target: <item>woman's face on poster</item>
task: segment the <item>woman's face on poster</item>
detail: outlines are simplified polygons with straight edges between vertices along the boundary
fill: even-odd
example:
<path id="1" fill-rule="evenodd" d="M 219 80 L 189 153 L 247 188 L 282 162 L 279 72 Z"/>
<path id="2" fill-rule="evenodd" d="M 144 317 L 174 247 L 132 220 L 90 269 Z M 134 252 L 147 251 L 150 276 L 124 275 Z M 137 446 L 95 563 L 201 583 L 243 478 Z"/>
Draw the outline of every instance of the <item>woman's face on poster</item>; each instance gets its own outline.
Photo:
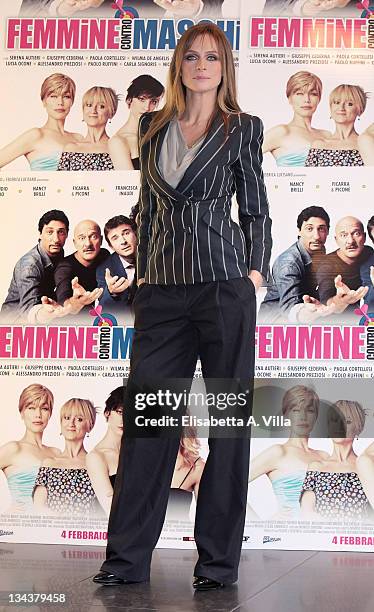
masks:
<path id="1" fill-rule="evenodd" d="M 331 118 L 338 124 L 350 124 L 354 123 L 357 118 L 360 114 L 358 106 L 353 100 L 348 98 L 344 96 L 336 96 L 332 101 L 330 106 L 331 114 Z"/>
<path id="2" fill-rule="evenodd" d="M 316 89 L 312 86 L 307 86 L 309 87 L 300 88 L 291 93 L 288 99 L 291 106 L 296 114 L 303 117 L 312 117 L 316 110 L 320 101 L 320 97 Z"/>
<path id="3" fill-rule="evenodd" d="M 21 413 L 21 418 L 23 419 L 25 426 L 27 430 L 34 433 L 38 433 L 43 432 L 47 425 L 51 415 L 49 407 L 45 404 L 35 402 L 25 406 Z"/>
<path id="4" fill-rule="evenodd" d="M 146 112 L 152 112 L 157 109 L 161 98 L 161 96 L 157 97 L 149 93 L 141 93 L 138 97 L 134 97 L 127 102 L 128 106 L 131 115 L 135 116 L 138 121 L 142 114 Z"/>
<path id="5" fill-rule="evenodd" d="M 69 113 L 71 109 L 73 102 L 72 95 L 68 92 L 63 93 L 61 92 L 53 91 L 44 98 L 43 103 L 49 117 L 58 120 L 65 119 Z"/>
<path id="6" fill-rule="evenodd" d="M 88 419 L 81 413 L 67 412 L 61 419 L 61 432 L 65 440 L 74 441 L 79 440 L 83 440 L 86 434 L 90 431 Z"/>
<path id="7" fill-rule="evenodd" d="M 302 437 L 309 436 L 314 426 L 317 419 L 317 412 L 312 400 L 307 398 L 303 401 L 301 401 L 290 408 L 285 416 L 291 420 L 291 429 L 293 437 Z"/>
<path id="8" fill-rule="evenodd" d="M 123 430 L 123 406 L 118 406 L 117 408 L 109 412 L 107 421 L 108 423 L 108 428 L 116 435 L 122 436 Z"/>
<path id="9" fill-rule="evenodd" d="M 102 127 L 106 125 L 108 121 L 111 117 L 111 113 L 109 107 L 102 101 L 92 99 L 85 102 L 83 108 L 83 119 L 88 127 Z"/>

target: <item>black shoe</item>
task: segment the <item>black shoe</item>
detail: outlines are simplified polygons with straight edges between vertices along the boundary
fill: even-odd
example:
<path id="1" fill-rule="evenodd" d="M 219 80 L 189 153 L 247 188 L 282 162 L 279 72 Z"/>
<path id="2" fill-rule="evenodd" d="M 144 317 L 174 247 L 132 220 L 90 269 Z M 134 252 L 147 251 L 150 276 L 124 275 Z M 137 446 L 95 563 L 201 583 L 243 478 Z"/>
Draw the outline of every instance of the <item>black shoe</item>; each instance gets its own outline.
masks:
<path id="1" fill-rule="evenodd" d="M 201 591 L 210 590 L 222 588 L 224 587 L 224 583 L 219 582 L 202 576 L 199 576 L 194 578 L 193 585 L 193 589 Z"/>
<path id="2" fill-rule="evenodd" d="M 120 577 L 105 571 L 101 571 L 92 578 L 93 582 L 100 585 L 109 586 L 114 586 L 128 584 L 134 583 L 132 581 L 126 580 Z"/>

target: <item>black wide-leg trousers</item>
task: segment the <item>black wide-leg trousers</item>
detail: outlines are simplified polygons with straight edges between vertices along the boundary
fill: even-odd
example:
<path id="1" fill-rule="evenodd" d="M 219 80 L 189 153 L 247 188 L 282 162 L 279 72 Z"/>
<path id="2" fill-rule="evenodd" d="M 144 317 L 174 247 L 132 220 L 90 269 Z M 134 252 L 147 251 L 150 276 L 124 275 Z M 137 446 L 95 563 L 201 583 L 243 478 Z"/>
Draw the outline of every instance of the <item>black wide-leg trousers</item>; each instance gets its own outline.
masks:
<path id="1" fill-rule="evenodd" d="M 203 376 L 208 389 L 209 379 L 237 379 L 245 389 L 251 387 L 254 374 L 254 357 L 256 306 L 254 286 L 250 279 L 245 277 L 191 285 L 166 286 L 145 284 L 141 286 L 134 300 L 135 323 L 130 372 L 126 396 L 125 415 L 135 410 L 134 396 L 142 379 L 193 379 L 197 360 L 200 356 Z M 126 437 L 126 418 L 108 530 L 107 558 L 101 569 L 128 580 L 145 581 L 149 580 L 151 557 L 161 532 L 167 507 L 169 491 L 179 445 L 179 438 L 142 438 Z M 249 436 L 238 438 L 209 438 L 209 453 L 200 483 L 196 510 L 195 537 L 199 557 L 193 575 L 202 576 L 227 583 L 236 582 L 245 520 L 249 459 Z"/>

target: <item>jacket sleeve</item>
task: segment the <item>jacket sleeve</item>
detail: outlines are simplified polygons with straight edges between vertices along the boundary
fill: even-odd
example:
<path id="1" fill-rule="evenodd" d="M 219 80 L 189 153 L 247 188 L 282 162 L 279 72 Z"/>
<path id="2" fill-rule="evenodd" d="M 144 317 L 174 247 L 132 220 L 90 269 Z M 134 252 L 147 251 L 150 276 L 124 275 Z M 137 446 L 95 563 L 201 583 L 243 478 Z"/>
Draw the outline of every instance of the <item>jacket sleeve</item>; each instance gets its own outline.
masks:
<path id="1" fill-rule="evenodd" d="M 105 278 L 105 272 L 107 267 L 110 271 L 113 276 L 114 274 L 113 270 L 111 266 L 111 257 L 109 257 L 96 269 L 96 279 L 98 288 L 103 288 L 103 294 L 99 300 L 99 304 L 104 308 L 110 308 L 119 303 L 123 302 L 127 302 L 129 292 L 127 288 L 124 292 L 117 294 L 112 294 L 109 292 L 107 284 Z M 127 277 L 125 270 L 123 272 L 123 276 Z"/>
<path id="2" fill-rule="evenodd" d="M 19 291 L 19 310 L 25 315 L 35 304 L 40 304 L 42 295 L 41 290 L 42 274 L 36 263 L 26 262 L 22 262 L 22 258 L 16 265 L 14 272 L 14 278 Z"/>
<path id="3" fill-rule="evenodd" d="M 274 278 L 279 294 L 279 306 L 283 312 L 288 312 L 291 308 L 297 304 L 303 303 L 303 296 L 305 293 L 305 289 L 303 285 L 302 273 L 298 265 L 294 262 L 286 261 L 280 257 L 274 262 L 273 271 Z"/>
<path id="4" fill-rule="evenodd" d="M 139 131 L 138 135 L 139 139 L 140 175 L 140 190 L 138 204 L 139 208 L 138 219 L 138 239 L 137 254 L 136 273 L 138 279 L 144 278 L 146 272 L 148 252 L 148 247 L 151 234 L 152 219 L 156 206 L 155 197 L 150 188 L 146 178 L 146 174 L 144 170 L 147 160 L 146 152 L 149 148 L 148 143 L 144 146 L 140 148 L 140 140 L 144 135 L 146 131 L 146 124 L 149 125 L 149 115 L 143 115 L 139 122 Z"/>
<path id="5" fill-rule="evenodd" d="M 263 126 L 262 122 L 258 117 L 252 116 L 244 133 L 242 133 L 239 154 L 233 166 L 236 188 L 236 196 L 238 208 L 239 223 L 244 234 L 247 248 L 247 260 L 248 270 L 258 270 L 268 281 L 269 273 L 269 264 L 272 244 L 271 229 L 271 220 L 269 216 L 269 207 L 262 169 L 262 158 Z"/>
<path id="6" fill-rule="evenodd" d="M 72 297 L 73 293 L 72 289 L 71 282 L 73 278 L 72 273 L 72 269 L 70 263 L 65 259 L 60 262 L 57 266 L 55 272 L 56 296 L 56 300 L 59 304 L 63 305 L 68 298 Z"/>

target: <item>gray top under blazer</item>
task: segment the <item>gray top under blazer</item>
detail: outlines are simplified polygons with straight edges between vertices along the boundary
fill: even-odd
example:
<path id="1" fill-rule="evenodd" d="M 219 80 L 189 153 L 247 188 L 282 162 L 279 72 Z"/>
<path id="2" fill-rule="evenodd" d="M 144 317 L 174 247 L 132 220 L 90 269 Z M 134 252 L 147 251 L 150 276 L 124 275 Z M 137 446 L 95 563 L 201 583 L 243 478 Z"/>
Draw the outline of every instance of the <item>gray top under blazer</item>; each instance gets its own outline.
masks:
<path id="1" fill-rule="evenodd" d="M 243 113 L 230 115 L 228 134 L 226 139 L 224 122 L 220 115 L 215 118 L 199 150 L 176 187 L 171 187 L 163 178 L 158 165 L 161 148 L 169 123 L 140 148 L 141 183 L 139 202 L 137 265 L 137 276 L 152 284 L 189 284 L 222 280 L 246 276 L 250 269 L 257 270 L 267 279 L 272 241 L 268 203 L 261 166 L 262 156 L 263 126 L 260 118 Z M 139 121 L 139 138 L 145 134 L 154 113 L 145 113 Z M 235 191 L 238 204 L 239 225 L 231 219 L 231 202 Z"/>

